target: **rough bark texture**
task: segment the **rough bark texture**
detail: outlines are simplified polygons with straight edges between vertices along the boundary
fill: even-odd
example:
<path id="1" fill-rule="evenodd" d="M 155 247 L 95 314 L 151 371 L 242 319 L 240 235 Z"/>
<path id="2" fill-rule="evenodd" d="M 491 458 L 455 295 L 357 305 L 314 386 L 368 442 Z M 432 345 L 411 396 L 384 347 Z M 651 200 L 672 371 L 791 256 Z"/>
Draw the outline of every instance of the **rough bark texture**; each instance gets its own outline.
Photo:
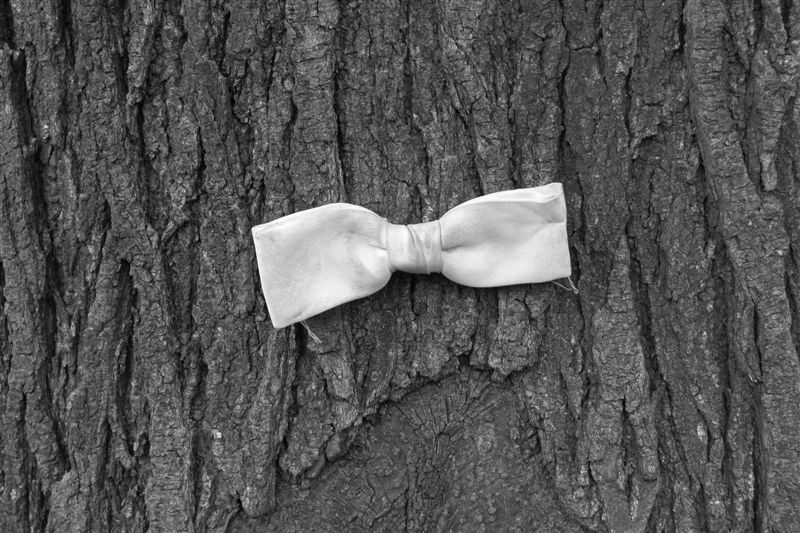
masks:
<path id="1" fill-rule="evenodd" d="M 0 0 L 0 531 L 668 531 L 800 531 L 800 105 L 797 95 L 800 36 L 800 7 L 786 0 L 564 0 L 192 1 Z M 398 223 L 428 221 L 475 195 L 553 182 L 565 183 L 576 295 L 551 283 L 480 291 L 458 286 L 439 276 L 395 275 L 383 292 L 308 320 L 319 344 L 303 328 L 271 329 L 257 278 L 250 226 L 332 200 L 361 204 Z"/>

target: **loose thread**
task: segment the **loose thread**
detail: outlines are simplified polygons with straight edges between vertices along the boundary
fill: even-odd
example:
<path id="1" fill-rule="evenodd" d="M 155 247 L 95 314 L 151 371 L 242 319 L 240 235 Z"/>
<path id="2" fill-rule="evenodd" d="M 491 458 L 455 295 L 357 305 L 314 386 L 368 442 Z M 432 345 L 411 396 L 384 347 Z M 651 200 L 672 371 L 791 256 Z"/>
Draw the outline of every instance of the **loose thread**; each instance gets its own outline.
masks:
<path id="1" fill-rule="evenodd" d="M 300 322 L 302 326 L 306 329 L 311 339 L 317 343 L 320 344 L 321 342 L 320 338 L 312 331 L 308 325 L 305 320 L 304 320 Z"/>
<path id="2" fill-rule="evenodd" d="M 552 283 L 556 284 L 556 285 L 565 290 L 573 292 L 575 294 L 579 294 L 578 288 L 577 287 L 570 277 L 568 277 L 568 282 L 569 280 L 570 287 L 568 287 L 556 281 L 552 281 Z"/>
<path id="3" fill-rule="evenodd" d="M 573 281 L 570 276 L 568 279 L 570 283 L 570 285 L 574 294 L 579 294 L 579 292 L 578 288 Z"/>

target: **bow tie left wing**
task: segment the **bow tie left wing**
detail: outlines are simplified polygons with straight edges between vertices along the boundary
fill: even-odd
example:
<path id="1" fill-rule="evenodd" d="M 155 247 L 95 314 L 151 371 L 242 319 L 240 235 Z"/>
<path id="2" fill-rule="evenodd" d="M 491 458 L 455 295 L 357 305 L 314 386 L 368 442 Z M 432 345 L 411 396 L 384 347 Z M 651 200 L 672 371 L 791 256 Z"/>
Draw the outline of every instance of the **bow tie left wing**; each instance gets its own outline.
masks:
<path id="1" fill-rule="evenodd" d="M 262 289 L 274 327 L 281 328 L 350 301 L 367 296 L 381 289 L 390 279 L 391 273 L 383 240 L 386 224 L 386 220 L 367 209 L 349 204 L 337 203 L 302 211 L 252 228 Z"/>

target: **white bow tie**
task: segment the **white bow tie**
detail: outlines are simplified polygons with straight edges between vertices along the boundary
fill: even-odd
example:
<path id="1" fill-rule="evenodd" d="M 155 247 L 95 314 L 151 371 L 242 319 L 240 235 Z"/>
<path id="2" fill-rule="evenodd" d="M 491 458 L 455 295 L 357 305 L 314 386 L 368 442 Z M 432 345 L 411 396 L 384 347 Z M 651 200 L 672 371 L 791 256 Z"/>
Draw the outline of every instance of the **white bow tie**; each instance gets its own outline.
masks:
<path id="1" fill-rule="evenodd" d="M 407 225 L 395 225 L 366 208 L 344 203 L 335 203 L 295 213 L 252 228 L 262 288 L 273 326 L 279 328 L 298 322 L 344 303 L 373 294 L 385 286 L 394 271 L 425 273 L 440 272 L 453 282 L 472 287 L 491 287 L 549 281 L 570 276 L 571 270 L 566 227 L 566 207 L 561 183 L 552 183 L 544 186 L 493 193 L 470 200 L 450 210 L 437 221 Z"/>

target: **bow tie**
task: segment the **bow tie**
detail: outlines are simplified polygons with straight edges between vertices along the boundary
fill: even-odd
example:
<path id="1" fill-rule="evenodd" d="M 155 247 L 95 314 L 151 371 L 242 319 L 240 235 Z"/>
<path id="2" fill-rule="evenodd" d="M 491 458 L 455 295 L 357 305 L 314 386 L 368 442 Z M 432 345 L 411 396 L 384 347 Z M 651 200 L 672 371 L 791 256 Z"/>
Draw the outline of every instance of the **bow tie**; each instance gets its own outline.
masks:
<path id="1" fill-rule="evenodd" d="M 393 224 L 366 208 L 344 203 L 335 203 L 298 212 L 252 228 L 262 289 L 274 328 L 284 327 L 340 305 L 375 293 L 387 284 L 393 271 L 428 274 L 438 271 L 453 282 L 472 287 L 489 287 L 542 282 L 568 277 L 571 271 L 566 228 L 566 207 L 561 183 L 552 183 L 544 186 L 493 193 L 470 200 L 450 210 L 437 221 L 406 225 Z"/>

